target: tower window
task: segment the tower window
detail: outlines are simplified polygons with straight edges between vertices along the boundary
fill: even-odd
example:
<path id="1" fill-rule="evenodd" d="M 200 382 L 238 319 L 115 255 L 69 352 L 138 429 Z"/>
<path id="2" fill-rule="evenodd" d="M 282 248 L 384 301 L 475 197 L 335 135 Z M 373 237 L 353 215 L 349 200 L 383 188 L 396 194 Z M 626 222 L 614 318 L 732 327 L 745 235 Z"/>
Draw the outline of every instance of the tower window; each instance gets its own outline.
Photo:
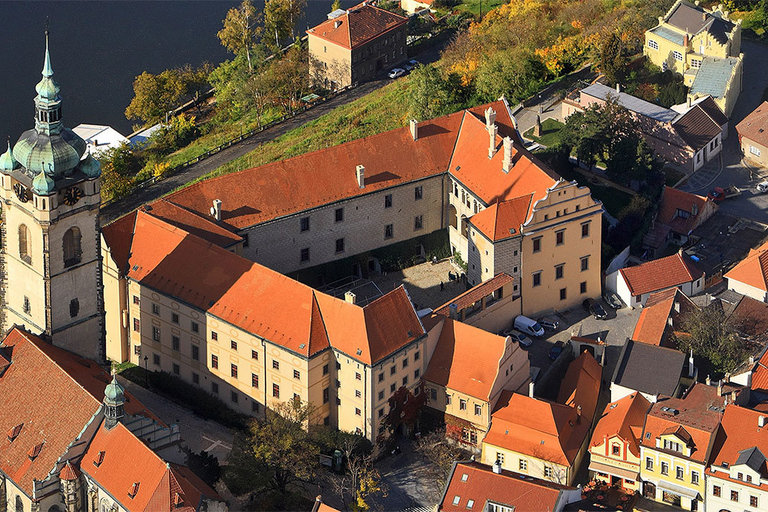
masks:
<path id="1" fill-rule="evenodd" d="M 81 234 L 79 229 L 73 226 L 65 232 L 63 239 L 64 259 L 64 266 L 67 267 L 80 263 L 82 258 L 81 241 Z"/>
<path id="2" fill-rule="evenodd" d="M 19 243 L 19 255 L 22 260 L 31 265 L 31 252 L 29 232 L 28 228 L 23 224 L 21 224 L 18 229 Z"/>
<path id="3" fill-rule="evenodd" d="M 27 314 L 31 313 L 31 307 L 29 298 L 25 295 L 23 298 L 23 312 Z"/>
<path id="4" fill-rule="evenodd" d="M 79 300 L 77 298 L 70 300 L 70 316 L 73 318 L 77 316 L 79 312 Z"/>

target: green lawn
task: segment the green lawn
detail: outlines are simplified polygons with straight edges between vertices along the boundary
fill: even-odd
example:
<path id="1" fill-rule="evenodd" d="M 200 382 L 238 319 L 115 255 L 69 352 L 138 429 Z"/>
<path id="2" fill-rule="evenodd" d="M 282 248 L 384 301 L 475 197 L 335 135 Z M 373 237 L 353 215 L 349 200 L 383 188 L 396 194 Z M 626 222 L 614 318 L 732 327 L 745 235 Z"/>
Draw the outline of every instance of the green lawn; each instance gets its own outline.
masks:
<path id="1" fill-rule="evenodd" d="M 550 118 L 545 120 L 541 123 L 542 127 L 541 137 L 537 137 L 533 135 L 533 128 L 532 128 L 524 133 L 524 137 L 539 143 L 547 147 L 553 147 L 557 146 L 560 140 L 560 132 L 565 125 L 554 119 Z"/>

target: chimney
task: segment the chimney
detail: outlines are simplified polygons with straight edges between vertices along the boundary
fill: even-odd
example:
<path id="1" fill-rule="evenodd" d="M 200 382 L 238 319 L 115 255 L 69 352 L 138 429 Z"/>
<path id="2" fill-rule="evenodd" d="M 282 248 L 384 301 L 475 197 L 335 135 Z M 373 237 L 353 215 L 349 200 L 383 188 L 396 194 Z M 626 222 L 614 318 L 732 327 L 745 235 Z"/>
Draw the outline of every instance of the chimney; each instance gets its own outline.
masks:
<path id="1" fill-rule="evenodd" d="M 218 199 L 213 200 L 213 205 L 210 211 L 211 215 L 215 218 L 216 221 L 221 221 L 222 217 L 222 201 Z"/>
<path id="2" fill-rule="evenodd" d="M 512 166 L 512 158 L 513 140 L 509 137 L 505 137 L 503 140 L 504 156 L 502 165 L 502 169 L 506 174 L 511 170 Z"/>
<path id="3" fill-rule="evenodd" d="M 758 418 L 758 427 L 763 428 L 766 424 L 766 417 L 761 415 Z"/>
<path id="4" fill-rule="evenodd" d="M 485 114 L 486 126 L 489 130 L 491 126 L 495 125 L 496 115 L 496 114 L 495 110 L 491 107 L 487 108 L 484 113 Z"/>
<path id="5" fill-rule="evenodd" d="M 750 365 L 754 364 L 755 360 L 754 356 L 749 356 L 749 363 Z"/>
<path id="6" fill-rule="evenodd" d="M 686 50 L 687 49 L 689 45 L 689 37 L 687 33 L 684 35 L 683 46 Z"/>
<path id="7" fill-rule="evenodd" d="M 352 304 L 356 304 L 356 294 L 351 291 L 347 291 L 344 296 L 344 300 L 349 303 Z"/>
<path id="8" fill-rule="evenodd" d="M 729 383 L 730 381 L 730 373 L 726 372 L 724 378 L 725 383 Z"/>
<path id="9" fill-rule="evenodd" d="M 717 396 L 722 396 L 722 395 L 723 382 L 722 379 L 718 381 L 717 392 Z"/>
<path id="10" fill-rule="evenodd" d="M 528 395 L 530 398 L 534 398 L 534 394 L 535 384 L 532 380 L 529 384 L 529 390 Z"/>
<path id="11" fill-rule="evenodd" d="M 458 309 L 457 304 L 453 303 L 449 305 L 449 317 L 454 320 L 458 320 Z"/>
<path id="12" fill-rule="evenodd" d="M 621 88 L 619 83 L 617 81 L 615 89 L 616 89 L 617 94 L 621 92 Z"/>
<path id="13" fill-rule="evenodd" d="M 709 375 L 707 375 L 705 382 L 707 386 L 710 386 L 711 384 L 711 379 Z"/>
<path id="14" fill-rule="evenodd" d="M 498 133 L 498 127 L 494 124 L 488 127 L 489 138 L 489 142 L 488 157 L 490 159 L 494 156 L 496 147 L 496 137 Z"/>
<path id="15" fill-rule="evenodd" d="M 687 99 L 687 107 L 690 108 L 691 108 L 692 104 L 692 101 L 690 96 L 688 96 Z"/>
<path id="16" fill-rule="evenodd" d="M 501 465 L 500 461 L 497 460 L 493 465 L 493 473 L 497 474 L 501 474 Z"/>
<path id="17" fill-rule="evenodd" d="M 356 168 L 356 176 L 358 185 L 360 189 L 366 188 L 365 187 L 365 183 L 364 179 L 365 171 L 365 167 L 362 165 L 357 165 Z"/>
<path id="18" fill-rule="evenodd" d="M 688 377 L 691 378 L 694 376 L 694 362 L 693 353 L 691 349 L 688 361 L 689 365 L 688 372 Z"/>
<path id="19" fill-rule="evenodd" d="M 413 140 L 416 141 L 418 140 L 418 124 L 417 120 L 411 118 L 410 123 L 410 130 Z"/>

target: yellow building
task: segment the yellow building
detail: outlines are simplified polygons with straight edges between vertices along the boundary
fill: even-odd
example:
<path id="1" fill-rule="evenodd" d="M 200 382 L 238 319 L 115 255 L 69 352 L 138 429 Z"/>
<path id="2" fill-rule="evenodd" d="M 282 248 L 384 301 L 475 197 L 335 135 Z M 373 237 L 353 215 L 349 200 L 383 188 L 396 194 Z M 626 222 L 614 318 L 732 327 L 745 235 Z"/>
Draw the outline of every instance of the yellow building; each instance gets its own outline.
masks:
<path id="1" fill-rule="evenodd" d="M 710 462 L 710 456 L 719 425 L 724 400 L 715 387 L 697 383 L 692 386 L 683 398 L 660 399 L 650 410 L 645 423 L 640 452 L 640 472 L 643 496 L 652 500 L 669 504 L 693 511 L 703 509 L 706 492 L 704 473 Z"/>
<path id="2" fill-rule="evenodd" d="M 589 434 L 596 410 L 601 381 L 601 366 L 588 352 L 584 352 L 570 366 L 562 382 L 557 402 L 534 398 L 532 385 L 528 396 L 508 391 L 503 392 L 492 415 L 491 426 L 482 444 L 482 462 L 486 464 L 499 463 L 503 469 L 571 486 L 587 449 Z"/>
<path id="3" fill-rule="evenodd" d="M 589 468 L 594 477 L 613 485 L 617 484 L 631 491 L 640 491 L 640 442 L 646 415 L 651 405 L 641 393 L 635 393 L 607 405 L 593 432 L 589 449 L 590 455 L 590 463 Z"/>

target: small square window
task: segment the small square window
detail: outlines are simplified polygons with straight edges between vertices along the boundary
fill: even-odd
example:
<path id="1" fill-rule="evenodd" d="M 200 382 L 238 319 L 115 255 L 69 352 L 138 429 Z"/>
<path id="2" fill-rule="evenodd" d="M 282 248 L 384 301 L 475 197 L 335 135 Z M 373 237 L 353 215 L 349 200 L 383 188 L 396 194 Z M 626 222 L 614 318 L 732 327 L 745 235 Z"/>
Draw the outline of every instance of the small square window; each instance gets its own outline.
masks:
<path id="1" fill-rule="evenodd" d="M 179 324 L 179 315 L 176 313 L 172 313 L 171 317 L 172 323 L 177 324 Z"/>
<path id="2" fill-rule="evenodd" d="M 394 365 L 392 365 L 390 369 L 390 375 L 394 375 L 396 372 L 396 366 Z"/>
<path id="3" fill-rule="evenodd" d="M 590 222 L 586 222 L 581 224 L 581 234 L 582 238 L 588 237 L 590 233 Z"/>
<path id="4" fill-rule="evenodd" d="M 159 327 L 152 326 L 152 337 L 154 341 L 159 342 L 161 341 L 161 331 Z"/>
<path id="5" fill-rule="evenodd" d="M 199 346 L 195 345 L 191 345 L 191 356 L 193 360 L 199 361 Z"/>
<path id="6" fill-rule="evenodd" d="M 253 360 L 257 360 L 259 359 L 259 355 L 257 351 L 252 349 L 251 354 L 251 356 Z"/>
<path id="7" fill-rule="evenodd" d="M 460 502 L 460 496 L 454 496 L 453 503 L 453 505 L 458 505 Z"/>
<path id="8" fill-rule="evenodd" d="M 527 461 L 522 459 L 519 459 L 519 470 L 522 471 L 527 471 Z"/>
<path id="9" fill-rule="evenodd" d="M 160 355 L 158 354 L 153 354 L 153 364 L 157 366 L 161 365 L 160 364 Z"/>
<path id="10" fill-rule="evenodd" d="M 478 404 L 475 404 L 474 407 L 474 413 L 477 417 L 478 416 L 482 415 L 482 406 Z"/>
<path id="11" fill-rule="evenodd" d="M 139 297 L 135 295 L 133 297 L 133 304 L 135 305 L 139 305 L 140 301 Z"/>
<path id="12" fill-rule="evenodd" d="M 541 237 L 537 237 L 532 240 L 532 253 L 536 253 L 541 251 Z"/>
<path id="13" fill-rule="evenodd" d="M 191 330 L 195 333 L 199 333 L 199 324 L 196 322 L 192 322 L 191 325 Z"/>
<path id="14" fill-rule="evenodd" d="M 402 367 L 404 368 L 408 367 L 408 358 L 404 358 L 402 362 Z"/>
<path id="15" fill-rule="evenodd" d="M 211 339 L 215 341 L 218 340 L 218 333 L 214 331 L 211 331 Z"/>
<path id="16" fill-rule="evenodd" d="M 342 208 L 338 208 L 336 209 L 335 210 L 335 222 L 342 222 L 344 219 L 344 209 Z"/>
<path id="17" fill-rule="evenodd" d="M 532 275 L 533 282 L 532 287 L 536 287 L 541 285 L 541 272 L 537 272 Z"/>
<path id="18" fill-rule="evenodd" d="M 293 371 L 293 375 L 294 379 L 300 379 L 300 371 L 295 369 Z"/>
<path id="19" fill-rule="evenodd" d="M 386 239 L 393 238 L 393 224 L 387 224 L 385 227 L 385 237 Z"/>
<path id="20" fill-rule="evenodd" d="M 345 242 L 344 238 L 340 238 L 335 241 L 336 253 L 339 253 L 344 252 L 345 248 Z"/>
<path id="21" fill-rule="evenodd" d="M 355 414 L 358 416 L 361 416 L 362 412 L 360 408 L 356 408 L 355 410 Z"/>
<path id="22" fill-rule="evenodd" d="M 272 364 L 273 369 L 278 370 L 280 369 L 280 362 L 277 360 L 273 359 Z"/>
<path id="23" fill-rule="evenodd" d="M 420 358 L 420 352 L 418 351 L 416 351 L 414 355 L 414 361 L 418 361 Z"/>
<path id="24" fill-rule="evenodd" d="M 300 231 L 302 232 L 309 231 L 310 227 L 310 221 L 309 217 L 304 217 L 300 219 Z"/>
<path id="25" fill-rule="evenodd" d="M 587 271 L 589 268 L 589 258 L 587 255 L 586 257 L 582 257 L 580 260 L 581 264 L 581 271 Z"/>
<path id="26" fill-rule="evenodd" d="M 233 340 L 231 340 L 231 341 L 231 349 L 237 351 L 237 346 L 238 348 L 237 341 Z"/>
<path id="27" fill-rule="evenodd" d="M 384 391 L 382 390 L 378 392 L 378 400 L 383 400 L 384 398 Z"/>
<path id="28" fill-rule="evenodd" d="M 407 386 L 408 382 L 408 376 L 404 376 L 402 380 L 402 384 L 403 386 Z"/>
<path id="29" fill-rule="evenodd" d="M 152 303 L 152 313 L 156 315 L 160 315 L 160 308 L 158 304 Z"/>
<path id="30" fill-rule="evenodd" d="M 355 390 L 355 394 L 356 398 L 361 398 L 362 396 L 361 391 L 359 390 Z"/>
<path id="31" fill-rule="evenodd" d="M 356 380 L 361 380 L 361 374 L 358 372 L 356 372 L 355 375 Z"/>
<path id="32" fill-rule="evenodd" d="M 418 379 L 420 375 L 420 368 L 417 368 L 414 372 L 414 379 Z"/>
<path id="33" fill-rule="evenodd" d="M 415 189 L 415 200 L 421 200 L 423 197 L 423 190 L 422 186 L 416 186 Z"/>
<path id="34" fill-rule="evenodd" d="M 474 500 L 470 499 L 471 500 L 468 500 L 466 508 L 468 509 L 472 509 L 474 504 Z"/>
<path id="35" fill-rule="evenodd" d="M 300 251 L 300 262 L 308 262 L 310 259 L 310 249 L 308 248 L 302 248 Z"/>
<path id="36" fill-rule="evenodd" d="M 394 393 L 396 390 L 396 384 L 394 383 L 393 382 L 390 386 L 390 393 Z"/>
<path id="37" fill-rule="evenodd" d="M 587 292 L 587 282 L 585 281 L 580 283 L 580 293 L 583 294 Z"/>
<path id="38" fill-rule="evenodd" d="M 135 345 L 134 348 L 134 354 L 140 356 L 141 354 L 141 346 L 139 345 Z"/>
<path id="39" fill-rule="evenodd" d="M 329 365 L 327 364 L 325 364 L 322 369 L 322 374 L 324 375 L 328 375 L 329 373 Z"/>
<path id="40" fill-rule="evenodd" d="M 559 290 L 560 301 L 561 300 L 566 300 L 567 296 L 567 289 L 565 288 L 563 288 Z"/>
<path id="41" fill-rule="evenodd" d="M 385 208 L 391 208 L 392 206 L 392 194 L 389 194 L 385 195 Z"/>
<path id="42" fill-rule="evenodd" d="M 564 243 L 564 230 L 556 232 L 556 244 L 557 246 L 565 244 Z"/>
<path id="43" fill-rule="evenodd" d="M 559 265 L 555 266 L 555 279 L 562 279 L 564 276 L 564 265 Z"/>
<path id="44" fill-rule="evenodd" d="M 211 367 L 215 369 L 219 368 L 218 367 L 218 356 L 216 355 L 211 355 Z"/>

